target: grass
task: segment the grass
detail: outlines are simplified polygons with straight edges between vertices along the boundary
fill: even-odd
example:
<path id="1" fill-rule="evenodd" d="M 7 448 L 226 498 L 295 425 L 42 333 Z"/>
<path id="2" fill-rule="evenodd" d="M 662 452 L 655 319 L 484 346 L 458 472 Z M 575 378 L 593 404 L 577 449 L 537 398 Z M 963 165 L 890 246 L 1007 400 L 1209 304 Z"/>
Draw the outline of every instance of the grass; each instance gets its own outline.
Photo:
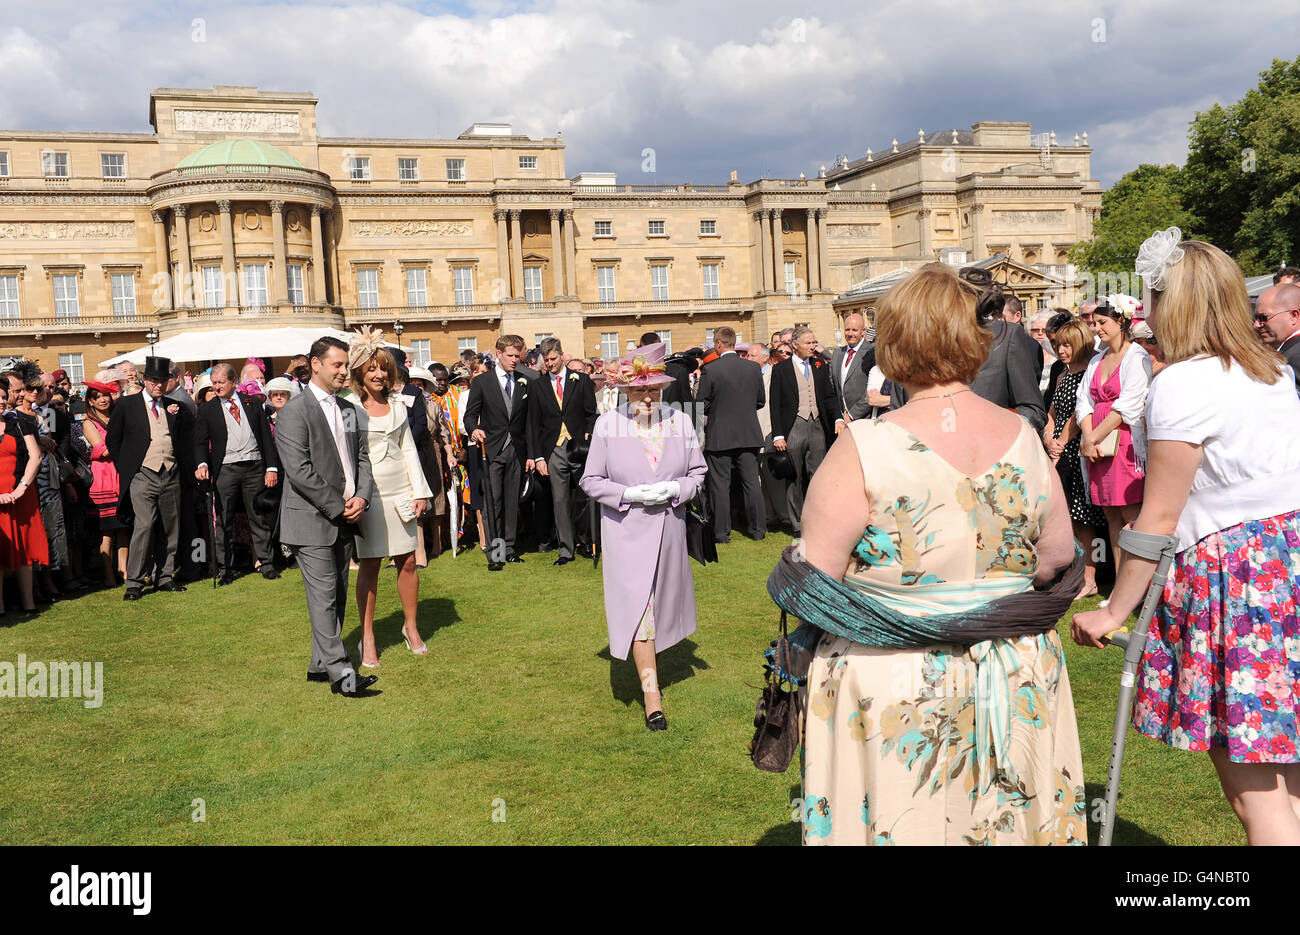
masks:
<path id="1" fill-rule="evenodd" d="M 600 573 L 588 560 L 552 569 L 552 555 L 526 554 L 526 563 L 490 574 L 478 553 L 440 558 L 421 574 L 420 626 L 431 654 L 417 659 L 403 647 L 393 571 L 382 576 L 376 627 L 383 664 L 374 697 L 349 701 L 305 679 L 309 640 L 302 586 L 296 570 L 273 582 L 250 575 L 219 591 L 198 583 L 183 594 L 147 594 L 139 603 L 125 604 L 118 589 L 60 603 L 34 619 L 0 627 L 0 660 L 101 660 L 106 684 L 102 708 L 87 709 L 75 699 L 0 699 L 0 732 L 7 739 L 0 767 L 0 843 L 81 844 L 399 843 L 404 844 L 797 844 L 790 803 L 798 793 L 798 764 L 782 776 L 758 772 L 746 757 L 763 650 L 774 633 L 777 618 L 763 584 L 785 540 L 771 535 L 763 544 L 741 539 L 721 548 L 723 564 L 694 568 L 700 621 L 696 636 L 660 656 L 669 732 L 651 735 L 643 726 L 639 686 L 630 664 L 608 656 Z M 1182 753 L 1130 732 L 1117 844 L 1244 844 L 1206 755 Z M 1079 649 L 1066 641 L 1090 799 L 1100 795 L 1109 753 L 1120 653 Z M 344 635 L 350 649 L 359 638 L 354 605 Z M 207 821 L 193 822 L 194 799 L 202 799 Z"/>

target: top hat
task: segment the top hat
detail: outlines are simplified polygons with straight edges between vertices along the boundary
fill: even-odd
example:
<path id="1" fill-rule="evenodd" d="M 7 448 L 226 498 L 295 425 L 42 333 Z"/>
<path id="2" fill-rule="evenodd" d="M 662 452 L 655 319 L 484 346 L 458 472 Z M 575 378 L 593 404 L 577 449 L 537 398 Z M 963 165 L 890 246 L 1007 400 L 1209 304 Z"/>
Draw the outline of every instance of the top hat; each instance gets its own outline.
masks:
<path id="1" fill-rule="evenodd" d="M 144 371 L 141 378 L 161 382 L 166 382 L 170 376 L 171 360 L 164 357 L 146 356 Z"/>

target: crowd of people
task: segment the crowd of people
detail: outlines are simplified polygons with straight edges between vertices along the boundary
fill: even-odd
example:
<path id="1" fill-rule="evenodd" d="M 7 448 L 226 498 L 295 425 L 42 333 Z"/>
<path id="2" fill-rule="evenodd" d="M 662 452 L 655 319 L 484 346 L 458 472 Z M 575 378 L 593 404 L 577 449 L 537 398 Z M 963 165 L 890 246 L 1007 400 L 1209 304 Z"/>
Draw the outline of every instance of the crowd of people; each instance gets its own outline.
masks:
<path id="1" fill-rule="evenodd" d="M 206 576 L 227 587 L 247 570 L 273 580 L 290 564 L 301 570 L 313 634 L 307 677 L 349 697 L 365 694 L 380 667 L 373 620 L 382 568 L 394 567 L 407 651 L 427 655 L 418 620 L 419 569 L 444 551 L 480 549 L 489 572 L 500 573 L 532 551 L 560 567 L 601 552 L 611 655 L 636 661 L 649 730 L 667 729 L 654 657 L 696 630 L 691 528 L 727 545 L 735 525 L 751 540 L 780 528 L 803 541 L 799 557 L 788 555 L 791 610 L 823 629 L 807 678 L 805 841 L 1083 841 L 1083 781 L 1068 680 L 1046 593 L 1071 602 L 1115 583 L 1098 610 L 1074 618 L 1075 639 L 1094 646 L 1140 603 L 1152 567 L 1116 548 L 1123 527 L 1177 534 L 1182 550 L 1145 650 L 1136 727 L 1182 749 L 1208 750 L 1251 841 L 1300 839 L 1300 777 L 1296 749 L 1296 568 L 1300 566 L 1300 497 L 1290 479 L 1300 460 L 1300 270 L 1283 269 L 1252 309 L 1239 270 L 1225 254 L 1170 230 L 1143 245 L 1152 307 L 1121 293 L 1026 317 L 1021 300 L 982 269 L 927 265 L 885 296 L 873 322 L 856 313 L 843 320 L 843 345 L 826 346 L 803 324 L 746 345 L 729 326 L 714 329 L 711 345 L 669 355 L 656 332 L 619 360 L 574 359 L 554 337 L 530 349 L 519 335 L 501 334 L 492 352 L 419 367 L 377 330 L 321 339 L 273 372 L 262 359 L 213 363 L 197 375 L 160 356 L 98 372 L 78 393 L 65 372 L 14 359 L 0 373 L 0 570 L 15 579 L 0 595 L 24 614 L 94 588 L 120 588 L 127 602 L 177 591 Z M 962 612 L 985 622 L 977 641 L 939 628 L 930 643 L 882 642 L 881 621 Z M 361 635 L 354 664 L 342 638 L 351 569 Z M 926 742 L 947 749 L 915 770 Z M 1259 793 L 1260 763 L 1274 770 L 1270 792 Z M 820 587 L 816 608 L 792 595 Z M 835 618 L 841 604 L 871 619 Z M 971 822 L 945 819 L 961 803 Z"/>

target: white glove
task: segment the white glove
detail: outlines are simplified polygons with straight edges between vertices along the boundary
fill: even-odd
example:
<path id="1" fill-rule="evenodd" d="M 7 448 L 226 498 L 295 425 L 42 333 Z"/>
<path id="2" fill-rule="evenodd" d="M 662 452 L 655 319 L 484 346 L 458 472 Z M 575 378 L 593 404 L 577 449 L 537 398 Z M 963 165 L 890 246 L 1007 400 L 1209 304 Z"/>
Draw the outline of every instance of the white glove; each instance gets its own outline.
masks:
<path id="1" fill-rule="evenodd" d="M 650 489 L 649 497 L 646 501 L 646 505 L 658 506 L 670 503 L 680 495 L 680 483 L 676 481 L 655 483 Z"/>
<path id="2" fill-rule="evenodd" d="M 628 503 L 646 503 L 650 494 L 653 489 L 652 485 L 638 485 L 625 488 L 622 495 L 623 502 Z"/>

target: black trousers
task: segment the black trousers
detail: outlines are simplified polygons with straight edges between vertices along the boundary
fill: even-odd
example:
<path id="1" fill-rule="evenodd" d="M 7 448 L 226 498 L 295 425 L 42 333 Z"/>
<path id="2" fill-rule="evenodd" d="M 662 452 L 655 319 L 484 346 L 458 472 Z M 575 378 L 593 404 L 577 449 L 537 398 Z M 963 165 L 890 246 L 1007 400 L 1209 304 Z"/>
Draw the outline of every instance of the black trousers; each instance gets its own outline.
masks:
<path id="1" fill-rule="evenodd" d="M 485 530 L 489 538 L 487 548 L 489 561 L 501 561 L 516 554 L 515 545 L 519 512 L 519 501 L 523 468 L 513 443 L 504 448 L 489 460 L 487 482 L 491 486 L 490 496 L 485 496 L 484 512 Z"/>
<path id="2" fill-rule="evenodd" d="M 740 473 L 747 526 L 746 535 L 753 539 L 763 539 L 766 531 L 766 520 L 758 464 L 758 448 L 741 448 L 704 452 L 707 465 L 711 516 L 715 538 L 720 541 L 728 541 L 731 531 L 730 489 L 733 469 Z"/>
<path id="3" fill-rule="evenodd" d="M 268 516 L 259 515 L 254 506 L 254 497 L 264 486 L 265 465 L 261 458 L 251 461 L 225 464 L 220 467 L 215 482 L 217 521 L 215 531 L 215 548 L 219 573 L 233 573 L 233 531 L 237 503 L 242 500 L 249 525 L 256 558 L 262 565 L 273 562 L 272 541 L 272 519 Z"/>

